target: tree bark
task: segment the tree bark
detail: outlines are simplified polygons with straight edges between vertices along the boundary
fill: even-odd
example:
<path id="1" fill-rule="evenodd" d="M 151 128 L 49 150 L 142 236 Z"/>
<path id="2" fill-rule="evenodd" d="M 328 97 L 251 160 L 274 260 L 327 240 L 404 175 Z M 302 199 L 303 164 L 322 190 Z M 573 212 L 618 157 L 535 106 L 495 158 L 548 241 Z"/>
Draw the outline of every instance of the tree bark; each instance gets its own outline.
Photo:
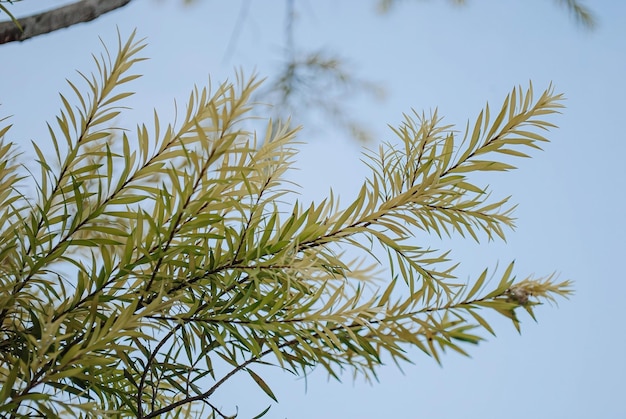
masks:
<path id="1" fill-rule="evenodd" d="M 40 35 L 48 33 L 80 23 L 90 21 L 106 13 L 128 4 L 132 0 L 84 0 L 41 13 L 18 19 L 23 31 L 19 29 L 15 22 L 11 21 L 0 22 L 0 44 L 17 41 L 22 41 Z"/>

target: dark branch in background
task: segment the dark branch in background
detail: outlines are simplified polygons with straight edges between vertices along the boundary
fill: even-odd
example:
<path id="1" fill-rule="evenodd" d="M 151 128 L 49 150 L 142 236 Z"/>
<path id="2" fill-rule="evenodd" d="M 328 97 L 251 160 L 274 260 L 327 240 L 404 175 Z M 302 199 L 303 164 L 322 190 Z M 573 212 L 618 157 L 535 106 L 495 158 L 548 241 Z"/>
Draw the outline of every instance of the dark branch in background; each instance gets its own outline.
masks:
<path id="1" fill-rule="evenodd" d="M 22 41 L 40 35 L 48 33 L 80 23 L 87 22 L 95 19 L 104 14 L 128 4 L 132 0 L 84 0 L 72 4 L 23 18 L 17 19 L 19 26 L 13 20 L 0 22 L 0 44 L 17 41 Z"/>
<path id="2" fill-rule="evenodd" d="M 319 116 L 322 120 L 346 130 L 356 139 L 367 142 L 370 138 L 369 129 L 348 110 L 348 101 L 354 101 L 357 97 L 367 94 L 380 99 L 384 98 L 384 89 L 376 83 L 358 78 L 354 75 L 355 71 L 347 65 L 343 58 L 323 50 L 319 50 L 288 57 L 273 79 L 269 83 L 267 90 L 262 90 L 261 94 L 265 97 L 270 97 L 270 103 L 276 104 L 275 112 L 279 118 L 284 118 L 289 115 L 296 120 L 300 117 Z"/>
<path id="3" fill-rule="evenodd" d="M 324 50 L 305 52 L 295 44 L 295 24 L 298 17 L 295 0 L 285 0 L 284 43 L 283 61 L 276 73 L 268 82 L 268 87 L 259 92 L 259 101 L 274 104 L 273 113 L 279 120 L 291 117 L 297 120 L 301 116 L 305 117 L 314 113 L 348 131 L 352 137 L 364 141 L 369 140 L 369 130 L 345 111 L 345 99 L 366 93 L 378 98 L 383 97 L 384 93 L 381 87 L 371 82 L 358 79 L 353 75 L 354 71 L 346 66 L 341 58 Z M 239 38 L 250 10 L 251 4 L 250 0 L 243 0 L 222 61 L 227 61 L 235 52 Z"/>
<path id="4" fill-rule="evenodd" d="M 596 25 L 596 19 L 591 10 L 576 0 L 555 0 L 560 4 L 566 7 L 578 22 L 584 26 L 589 29 L 593 29 Z"/>
<path id="5" fill-rule="evenodd" d="M 318 116 L 322 120 L 349 132 L 352 137 L 365 142 L 370 139 L 370 130 L 347 110 L 347 101 L 354 101 L 358 96 L 367 94 L 379 99 L 384 98 L 384 89 L 375 83 L 357 78 L 354 69 L 347 65 L 344 59 L 332 53 L 322 50 L 305 51 L 295 43 L 295 26 L 298 15 L 295 0 L 285 0 L 285 40 L 284 59 L 274 77 L 268 81 L 267 87 L 259 92 L 260 101 L 274 104 L 274 113 L 278 120 L 290 117 L 301 123 L 300 117 Z M 320 124 L 309 124 L 314 127 Z"/>

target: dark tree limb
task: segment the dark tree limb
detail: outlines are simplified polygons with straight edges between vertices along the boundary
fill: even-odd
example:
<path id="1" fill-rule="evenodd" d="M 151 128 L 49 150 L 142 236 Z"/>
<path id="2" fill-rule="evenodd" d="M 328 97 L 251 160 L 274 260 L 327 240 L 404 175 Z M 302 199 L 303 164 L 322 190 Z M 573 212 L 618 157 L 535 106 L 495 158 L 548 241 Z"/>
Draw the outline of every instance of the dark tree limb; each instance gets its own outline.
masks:
<path id="1" fill-rule="evenodd" d="M 95 19 L 101 15 L 126 5 L 132 0 L 83 0 L 74 3 L 41 13 L 23 18 L 17 19 L 23 31 L 12 21 L 0 22 L 0 44 L 17 41 L 22 41 L 40 35 L 48 33 L 80 23 L 87 22 Z"/>

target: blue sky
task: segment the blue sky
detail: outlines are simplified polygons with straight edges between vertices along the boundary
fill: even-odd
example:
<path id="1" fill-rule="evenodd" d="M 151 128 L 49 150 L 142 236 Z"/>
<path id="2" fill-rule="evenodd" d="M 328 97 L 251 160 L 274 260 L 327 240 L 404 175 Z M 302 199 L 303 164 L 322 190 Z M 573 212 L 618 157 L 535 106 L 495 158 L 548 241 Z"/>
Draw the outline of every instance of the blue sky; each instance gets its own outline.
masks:
<path id="1" fill-rule="evenodd" d="M 469 349 L 471 359 L 448 353 L 440 366 L 416 350 L 411 353 L 415 364 L 403 366 L 404 375 L 392 364 L 379 369 L 380 382 L 370 385 L 346 375 L 343 383 L 328 381 L 322 372 L 314 372 L 306 381 L 272 370 L 266 374 L 280 402 L 272 406 L 268 418 L 503 418 L 625 418 L 626 332 L 622 318 L 626 288 L 622 265 L 626 252 L 626 232 L 624 186 L 626 179 L 624 120 L 626 89 L 626 3 L 608 0 L 588 2 L 598 17 L 598 27 L 591 32 L 582 28 L 556 2 L 545 0 L 497 0 L 469 1 L 465 7 L 454 7 L 447 1 L 402 1 L 388 16 L 376 15 L 373 1 L 297 1 L 296 45 L 304 49 L 328 48 L 343 56 L 360 77 L 380 83 L 388 94 L 383 102 L 361 96 L 346 99 L 355 117 L 367 123 L 375 138 L 369 146 L 393 138 L 386 124 L 397 124 L 405 112 L 435 109 L 461 129 L 478 114 L 487 100 L 496 108 L 512 88 L 532 81 L 537 94 L 551 83 L 568 98 L 562 114 L 550 120 L 561 127 L 548 135 L 552 142 L 526 160 L 517 163 L 520 170 L 487 178 L 497 196 L 512 194 L 516 203 L 517 229 L 503 242 L 475 244 L 456 239 L 441 241 L 425 236 L 427 244 L 454 248 L 453 256 L 462 262 L 460 278 L 473 278 L 485 267 L 503 266 L 515 258 L 517 275 L 560 273 L 560 278 L 575 280 L 576 295 L 556 307 L 548 305 L 538 308 L 538 324 L 524 316 L 521 336 L 507 323 L 494 317 L 497 337 Z M 134 0 L 130 5 L 97 20 L 21 43 L 0 46 L 0 116 L 12 115 L 14 127 L 9 140 L 22 144 L 25 158 L 32 157 L 28 141 L 47 144 L 45 121 L 52 121 L 59 107 L 58 91 L 69 92 L 64 78 L 76 79 L 74 70 L 94 70 L 90 54 L 101 51 L 98 35 L 113 49 L 117 27 L 124 36 L 136 28 L 140 37 L 148 37 L 147 60 L 138 69 L 146 75 L 132 86 L 138 92 L 130 103 L 129 123 L 148 121 L 155 106 L 164 121 L 173 115 L 173 99 L 184 100 L 194 84 L 205 85 L 209 74 L 214 84 L 233 77 L 235 68 L 264 75 L 276 70 L 284 43 L 285 1 L 252 1 L 232 54 L 225 49 L 237 22 L 241 1 L 199 1 L 187 7 L 175 0 Z M 305 141 L 292 176 L 305 200 L 324 198 L 330 187 L 348 202 L 368 171 L 360 161 L 362 146 L 320 118 L 312 118 L 299 137 Z M 215 395 L 228 413 L 237 405 L 242 419 L 251 417 L 271 402 L 244 376 Z M 66 2 L 25 0 L 15 12 L 22 13 Z"/>

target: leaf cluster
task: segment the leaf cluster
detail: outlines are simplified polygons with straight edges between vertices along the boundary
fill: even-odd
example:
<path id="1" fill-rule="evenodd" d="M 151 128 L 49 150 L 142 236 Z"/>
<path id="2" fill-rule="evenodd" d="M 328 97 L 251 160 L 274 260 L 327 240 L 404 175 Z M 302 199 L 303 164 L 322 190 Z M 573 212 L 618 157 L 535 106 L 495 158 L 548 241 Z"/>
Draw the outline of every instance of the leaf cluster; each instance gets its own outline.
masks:
<path id="1" fill-rule="evenodd" d="M 179 123 L 163 125 L 155 111 L 153 123 L 126 130 L 113 125 L 124 109 L 121 102 L 133 93 L 122 88 L 139 76 L 131 71 L 145 45 L 133 35 L 125 42 L 119 41 L 116 52 L 95 57 L 96 74 L 80 74 L 84 88 L 70 81 L 75 100 L 61 96 L 62 109 L 54 124 L 49 124 L 50 148 L 33 141 L 37 169 L 22 177 L 12 143 L 0 144 L 0 414 L 9 417 L 59 417 L 65 414 L 143 418 L 208 414 L 226 417 L 214 404 L 215 393 L 236 373 L 245 372 L 272 400 L 277 398 L 254 366 L 269 364 L 300 375 L 318 366 L 339 379 L 344 370 L 372 379 L 383 360 L 412 361 L 411 346 L 440 361 L 442 350 L 466 353 L 461 344 L 481 341 L 480 329 L 494 333 L 483 313 L 490 310 L 506 316 L 519 328 L 516 309 L 531 311 L 537 303 L 570 293 L 569 281 L 557 283 L 551 277 L 516 281 L 511 262 L 495 285 L 489 286 L 487 269 L 467 285 L 458 280 L 448 253 L 413 244 L 420 232 L 491 239 L 504 238 L 504 229 L 513 225 L 509 198 L 493 200 L 486 188 L 473 184 L 467 175 L 473 172 L 504 171 L 514 168 L 498 157 L 526 157 L 524 151 L 546 141 L 543 132 L 553 126 L 543 118 L 559 110 L 561 97 L 550 88 L 534 99 L 532 87 L 513 90 L 492 118 L 488 105 L 462 136 L 438 117 L 412 114 L 392 130 L 398 140 L 366 153 L 364 161 L 373 170 L 354 200 L 343 208 L 332 193 L 323 202 L 306 204 L 294 199 L 285 175 L 294 159 L 296 130 L 271 120 L 260 134 L 245 129 L 244 121 L 255 116 L 250 98 L 260 81 L 238 75 L 235 83 L 193 90 Z M 26 180 L 33 179 L 36 191 L 33 197 L 20 193 Z M 378 260 L 381 247 L 388 257 L 388 264 Z M 3 127 L 0 136 L 6 139 L 10 126 Z"/>

